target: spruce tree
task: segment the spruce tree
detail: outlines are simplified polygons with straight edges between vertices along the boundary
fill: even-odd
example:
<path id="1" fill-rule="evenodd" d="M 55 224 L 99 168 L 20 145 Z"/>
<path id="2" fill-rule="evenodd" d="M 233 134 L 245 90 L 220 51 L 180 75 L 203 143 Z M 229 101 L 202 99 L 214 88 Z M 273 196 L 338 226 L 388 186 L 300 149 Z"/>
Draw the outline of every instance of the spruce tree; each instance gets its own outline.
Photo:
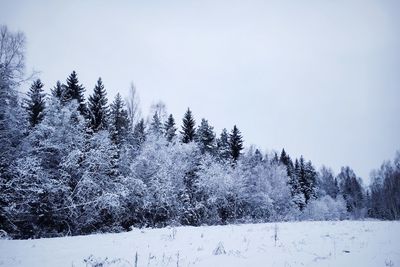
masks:
<path id="1" fill-rule="evenodd" d="M 110 135 L 112 140 L 115 144 L 119 145 L 125 140 L 129 127 L 129 120 L 127 111 L 124 107 L 124 103 L 119 93 L 118 92 L 111 106 L 109 127 Z"/>
<path id="2" fill-rule="evenodd" d="M 295 160 L 295 161 L 293 173 L 289 178 L 288 184 L 289 184 L 291 191 L 292 198 L 294 203 L 298 206 L 300 210 L 303 210 L 306 204 L 304 195 L 300 181 L 301 169 L 300 164 L 298 159 Z"/>
<path id="3" fill-rule="evenodd" d="M 289 177 L 292 176 L 293 172 L 294 172 L 294 168 L 293 163 L 290 157 L 283 148 L 279 159 L 279 160 L 281 164 L 285 165 L 287 172 L 287 174 Z"/>
<path id="4" fill-rule="evenodd" d="M 58 99 L 62 101 L 63 99 L 64 92 L 64 88 L 65 86 L 60 83 L 62 82 L 58 81 L 57 80 L 56 86 L 52 89 L 51 90 L 52 95 Z"/>
<path id="5" fill-rule="evenodd" d="M 230 151 L 229 136 L 227 132 L 226 128 L 224 128 L 221 133 L 219 138 L 217 140 L 217 147 L 219 158 L 223 160 L 228 160 L 230 157 Z"/>
<path id="6" fill-rule="evenodd" d="M 77 77 L 77 74 L 74 70 L 67 79 L 67 83 L 65 88 L 64 99 L 65 101 L 76 100 L 78 101 L 79 105 L 78 109 L 82 115 L 86 115 L 87 110 L 86 109 L 84 94 L 85 90 L 84 86 L 80 84 L 79 85 L 79 81 Z"/>
<path id="7" fill-rule="evenodd" d="M 229 137 L 230 151 L 231 158 L 235 161 L 238 159 L 243 149 L 243 142 L 241 134 L 239 130 L 235 124 L 234 126 Z"/>
<path id="8" fill-rule="evenodd" d="M 172 114 L 170 114 L 167 120 L 164 125 L 164 132 L 167 140 L 170 142 L 175 138 L 176 134 L 176 130 L 177 130 L 175 126 L 175 121 Z"/>
<path id="9" fill-rule="evenodd" d="M 145 128 L 145 124 L 143 119 L 141 119 L 134 127 L 133 134 L 133 138 L 135 149 L 138 150 L 144 142 L 146 139 Z"/>
<path id="10" fill-rule="evenodd" d="M 215 151 L 216 144 L 215 143 L 215 134 L 212 126 L 210 126 L 207 120 L 203 119 L 202 119 L 201 123 L 196 133 L 196 141 L 199 147 L 202 154 L 207 153 L 213 154 Z"/>
<path id="11" fill-rule="evenodd" d="M 26 99 L 25 100 L 26 108 L 28 115 L 28 119 L 31 126 L 32 128 L 36 125 L 43 119 L 45 106 L 45 95 L 43 92 L 43 86 L 44 86 L 40 79 L 38 79 L 33 82 L 27 94 L 28 98 Z"/>
<path id="12" fill-rule="evenodd" d="M 182 132 L 181 130 L 182 138 L 182 142 L 185 143 L 189 143 L 193 141 L 195 137 L 195 121 L 192 115 L 192 113 L 189 107 L 185 114 L 183 119 Z"/>
<path id="13" fill-rule="evenodd" d="M 103 130 L 107 128 L 107 123 L 109 112 L 107 103 L 108 99 L 106 97 L 106 91 L 102 82 L 101 78 L 99 78 L 96 85 L 95 84 L 93 95 L 89 96 L 88 102 L 88 108 L 90 119 L 90 127 L 96 132 L 100 130 Z"/>
<path id="14" fill-rule="evenodd" d="M 305 183 L 303 189 L 303 190 L 305 197 L 306 203 L 315 198 L 316 198 L 316 187 L 317 173 L 310 160 L 305 164 L 304 168 L 305 174 Z"/>
<path id="15" fill-rule="evenodd" d="M 154 135 L 159 136 L 162 134 L 162 125 L 158 112 L 156 111 L 153 116 L 152 119 L 150 126 L 150 130 Z"/>

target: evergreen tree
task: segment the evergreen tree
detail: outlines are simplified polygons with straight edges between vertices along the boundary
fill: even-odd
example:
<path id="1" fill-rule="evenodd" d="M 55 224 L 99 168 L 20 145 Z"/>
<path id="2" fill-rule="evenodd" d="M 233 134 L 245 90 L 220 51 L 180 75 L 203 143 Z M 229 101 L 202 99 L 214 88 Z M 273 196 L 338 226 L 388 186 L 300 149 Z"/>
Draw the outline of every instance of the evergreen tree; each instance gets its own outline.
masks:
<path id="1" fill-rule="evenodd" d="M 189 107 L 185 114 L 183 119 L 182 132 L 181 130 L 182 138 L 182 142 L 185 143 L 189 143 L 193 141 L 195 137 L 195 130 L 196 132 L 195 125 L 195 121 L 192 115 L 192 113 Z"/>
<path id="2" fill-rule="evenodd" d="M 161 136 L 162 132 L 162 124 L 160 118 L 160 117 L 157 111 L 156 111 L 153 116 L 152 119 L 150 126 L 150 132 L 157 136 Z"/>
<path id="3" fill-rule="evenodd" d="M 112 104 L 111 103 L 110 120 L 109 129 L 111 138 L 114 143 L 118 145 L 122 143 L 124 141 L 129 128 L 129 120 L 128 116 L 127 111 L 124 107 L 124 103 L 119 93 L 118 92 Z"/>
<path id="4" fill-rule="evenodd" d="M 30 88 L 28 93 L 27 94 L 28 98 L 26 99 L 25 100 L 25 107 L 27 111 L 28 115 L 28 119 L 31 126 L 32 128 L 36 125 L 43 119 L 45 106 L 45 95 L 43 92 L 43 83 L 39 80 L 41 79 L 36 79 L 38 80 L 34 81 Z"/>
<path id="5" fill-rule="evenodd" d="M 306 202 L 307 203 L 311 200 L 316 198 L 316 187 L 317 173 L 310 160 L 305 164 L 304 168 L 305 174 L 305 182 L 303 185 L 303 191 L 305 196 Z"/>
<path id="6" fill-rule="evenodd" d="M 224 128 L 221 133 L 219 138 L 217 140 L 217 148 L 219 157 L 223 160 L 228 160 L 230 157 L 230 151 L 229 136 L 227 132 L 226 128 Z"/>
<path id="7" fill-rule="evenodd" d="M 209 125 L 207 120 L 203 119 L 202 119 L 201 123 L 196 133 L 196 141 L 199 147 L 202 154 L 207 153 L 213 154 L 215 150 L 216 145 L 215 142 L 215 134 L 212 126 Z"/>
<path id="8" fill-rule="evenodd" d="M 294 171 L 294 166 L 292 161 L 290 157 L 283 148 L 279 159 L 279 160 L 281 164 L 285 165 L 288 177 L 291 177 L 293 175 Z"/>
<path id="9" fill-rule="evenodd" d="M 136 152 L 137 151 L 138 151 L 141 146 L 145 141 L 146 139 L 145 128 L 145 124 L 143 119 L 142 119 L 134 126 L 133 135 L 133 139 Z"/>
<path id="10" fill-rule="evenodd" d="M 310 161 L 306 163 L 303 157 L 304 156 L 301 156 L 299 162 L 298 178 L 301 188 L 302 193 L 304 194 L 305 201 L 306 205 L 310 200 L 316 196 L 315 190 L 317 173 L 316 172 Z"/>
<path id="11" fill-rule="evenodd" d="M 175 121 L 172 114 L 170 114 L 167 120 L 164 125 L 164 129 L 165 135 L 168 141 L 170 142 L 175 138 L 176 134 L 176 130 L 177 130 L 175 126 Z"/>
<path id="12" fill-rule="evenodd" d="M 243 142 L 241 134 L 235 124 L 234 126 L 229 137 L 230 151 L 231 158 L 235 161 L 238 159 L 243 149 Z"/>
<path id="13" fill-rule="evenodd" d="M 78 79 L 77 74 L 74 70 L 67 79 L 67 83 L 65 89 L 64 95 L 64 99 L 65 101 L 76 100 L 78 101 L 79 105 L 78 109 L 82 115 L 86 115 L 87 110 L 86 109 L 85 100 L 84 96 L 85 88 L 80 84 Z"/>
<path id="14" fill-rule="evenodd" d="M 88 100 L 89 101 L 88 105 L 90 118 L 90 126 L 95 132 L 106 129 L 107 127 L 108 114 L 109 112 L 107 104 L 108 99 L 106 97 L 106 91 L 102 82 L 101 78 L 99 78 L 96 85 L 95 84 L 93 95 L 90 96 Z"/>
<path id="15" fill-rule="evenodd" d="M 64 92 L 65 88 L 64 88 L 65 86 L 60 83 L 62 82 L 58 81 L 57 80 L 56 86 L 52 89 L 51 90 L 52 95 L 61 101 L 63 100 Z"/>
<path id="16" fill-rule="evenodd" d="M 297 160 L 296 158 L 294 166 L 293 173 L 289 178 L 289 180 L 288 184 L 290 185 L 292 198 L 294 203 L 298 206 L 300 210 L 303 210 L 306 204 L 305 199 L 305 198 L 300 180 L 301 175 L 302 171 L 300 165 L 298 158 Z"/>

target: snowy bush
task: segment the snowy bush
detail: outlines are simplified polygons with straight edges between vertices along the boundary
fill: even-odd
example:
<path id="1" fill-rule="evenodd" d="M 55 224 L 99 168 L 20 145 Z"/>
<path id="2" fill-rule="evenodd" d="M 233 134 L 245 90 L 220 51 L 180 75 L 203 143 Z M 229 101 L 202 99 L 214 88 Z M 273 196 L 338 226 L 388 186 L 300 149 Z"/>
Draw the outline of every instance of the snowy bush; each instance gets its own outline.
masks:
<path id="1" fill-rule="evenodd" d="M 321 198 L 311 201 L 306 207 L 303 211 L 302 216 L 303 219 L 318 220 L 341 220 L 346 218 L 347 214 L 346 208 L 346 204 L 343 197 L 339 196 L 335 199 L 331 198 L 331 197 L 327 195 Z"/>

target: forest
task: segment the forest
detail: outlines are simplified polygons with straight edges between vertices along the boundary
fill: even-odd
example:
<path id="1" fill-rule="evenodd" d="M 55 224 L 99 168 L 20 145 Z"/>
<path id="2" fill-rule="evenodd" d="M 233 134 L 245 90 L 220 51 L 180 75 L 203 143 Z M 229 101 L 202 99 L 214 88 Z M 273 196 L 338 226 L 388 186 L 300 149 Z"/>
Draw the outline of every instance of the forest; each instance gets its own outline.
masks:
<path id="1" fill-rule="evenodd" d="M 25 35 L 21 32 L 12 32 L 5 26 L 0 27 L 0 235 L 19 239 L 127 231 L 133 227 L 159 227 L 183 225 L 191 226 L 300 220 L 337 220 L 374 218 L 388 220 L 400 220 L 400 151 L 392 161 L 386 161 L 371 173 L 371 185 L 365 185 L 349 166 L 343 166 L 337 175 L 328 167 L 316 168 L 311 161 L 303 157 L 293 158 L 285 151 L 265 153 L 255 146 L 244 147 L 245 140 L 236 124 L 217 134 L 206 118 L 197 119 L 190 108 L 183 112 L 183 118 L 176 120 L 173 114 L 168 114 L 164 104 L 159 103 L 153 106 L 148 119 L 140 115 L 136 89 L 132 86 L 129 96 L 116 95 L 112 101 L 108 100 L 105 86 L 100 78 L 87 89 L 80 83 L 77 72 L 73 71 L 63 80 L 48 87 L 35 75 L 27 75 L 25 71 Z"/>

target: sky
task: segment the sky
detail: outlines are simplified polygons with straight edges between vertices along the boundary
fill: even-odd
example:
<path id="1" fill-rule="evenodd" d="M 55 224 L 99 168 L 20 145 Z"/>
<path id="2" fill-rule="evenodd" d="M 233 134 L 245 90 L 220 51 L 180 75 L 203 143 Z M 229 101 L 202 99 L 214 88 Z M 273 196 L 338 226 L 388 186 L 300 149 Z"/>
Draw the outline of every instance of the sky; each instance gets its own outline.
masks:
<path id="1" fill-rule="evenodd" d="M 0 0 L 0 24 L 5 24 L 13 31 L 22 30 L 27 36 L 27 71 L 37 70 L 48 91 L 59 80 L 64 81 L 73 70 L 77 71 L 79 79 L 91 94 L 98 77 L 102 77 L 110 99 L 118 92 L 127 96 L 130 83 L 134 82 L 140 96 L 142 112 L 147 115 L 152 104 L 162 100 L 179 124 L 188 106 L 192 110 L 197 122 L 206 117 L 219 135 L 222 128 L 231 129 L 235 123 L 243 134 L 246 146 L 255 145 L 265 151 L 279 151 L 283 148 L 294 158 L 303 155 L 318 167 L 324 164 L 339 172 L 341 166 L 350 166 L 367 184 L 370 171 L 380 166 L 382 162 L 393 158 L 400 145 L 400 2 L 395 0 L 360 0 L 206 1 L 44 1 Z"/>

